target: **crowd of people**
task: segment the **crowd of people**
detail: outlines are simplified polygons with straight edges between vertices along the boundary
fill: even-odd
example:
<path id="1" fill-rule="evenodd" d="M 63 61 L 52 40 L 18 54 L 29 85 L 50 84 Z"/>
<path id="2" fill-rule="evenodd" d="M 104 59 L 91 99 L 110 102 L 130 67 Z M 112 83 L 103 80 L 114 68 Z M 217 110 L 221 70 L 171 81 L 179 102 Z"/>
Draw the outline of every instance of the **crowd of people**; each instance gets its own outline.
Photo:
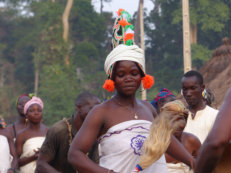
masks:
<path id="1" fill-rule="evenodd" d="M 230 172 L 231 150 L 230 143 L 231 137 L 231 130 L 229 125 L 231 108 L 231 88 L 227 93 L 222 106 L 219 111 L 210 106 L 214 98 L 209 89 L 205 88 L 202 75 L 197 71 L 191 70 L 183 75 L 181 81 L 181 96 L 176 96 L 169 90 L 163 87 L 151 102 L 138 99 L 136 94 L 141 85 L 146 89 L 150 89 L 154 83 L 153 77 L 145 73 L 144 54 L 143 50 L 133 43 L 134 33 L 131 26 L 129 14 L 124 10 L 119 10 L 117 18 L 114 25 L 113 32 L 112 50 L 105 60 L 104 68 L 108 78 L 102 88 L 114 93 L 113 97 L 101 103 L 98 97 L 87 92 L 80 93 L 75 100 L 75 111 L 72 116 L 59 121 L 49 128 L 43 124 L 43 110 L 45 106 L 41 98 L 26 94 L 21 95 L 17 100 L 18 121 L 7 126 L 1 117 L 0 122 L 0 173 L 11 173 L 15 172 L 26 173 L 100 173 L 136 173 L 140 172 L 149 173 L 188 173 L 192 172 L 199 173 L 210 173 L 214 171 L 221 173 Z"/>

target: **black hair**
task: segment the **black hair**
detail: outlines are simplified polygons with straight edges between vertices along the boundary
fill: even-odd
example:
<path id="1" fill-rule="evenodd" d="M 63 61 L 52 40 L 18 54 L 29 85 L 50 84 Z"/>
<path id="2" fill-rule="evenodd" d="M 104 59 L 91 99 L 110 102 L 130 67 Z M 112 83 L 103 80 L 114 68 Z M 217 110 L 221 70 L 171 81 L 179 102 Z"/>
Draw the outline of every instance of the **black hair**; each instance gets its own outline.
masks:
<path id="1" fill-rule="evenodd" d="M 201 85 L 203 85 L 203 77 L 198 71 L 192 70 L 187 72 L 184 74 L 184 77 L 188 78 L 186 77 L 191 77 L 195 76 L 198 80 Z"/>
<path id="2" fill-rule="evenodd" d="M 80 93 L 76 99 L 75 100 L 75 106 L 81 106 L 87 103 L 88 103 L 89 100 L 97 98 L 96 96 L 90 93 L 85 91 L 85 92 Z"/>

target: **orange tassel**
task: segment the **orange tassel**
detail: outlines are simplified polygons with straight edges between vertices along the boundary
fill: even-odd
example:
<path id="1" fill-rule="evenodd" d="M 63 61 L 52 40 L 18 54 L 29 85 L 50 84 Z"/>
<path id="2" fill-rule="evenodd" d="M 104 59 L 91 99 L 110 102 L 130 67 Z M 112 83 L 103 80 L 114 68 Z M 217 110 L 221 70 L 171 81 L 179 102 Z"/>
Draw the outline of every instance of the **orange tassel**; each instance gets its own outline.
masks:
<path id="1" fill-rule="evenodd" d="M 118 16 L 121 16 L 121 13 L 126 10 L 122 9 L 119 9 L 117 12 Z"/>
<path id="2" fill-rule="evenodd" d="M 107 80 L 106 80 L 103 86 L 103 88 L 109 92 L 113 92 L 115 87 L 114 82 L 113 80 L 109 79 Z"/>
<path id="3" fill-rule="evenodd" d="M 121 20 L 117 23 L 120 23 L 118 24 L 124 27 L 127 25 L 132 25 L 125 20 L 123 19 Z"/>
<path id="4" fill-rule="evenodd" d="M 126 40 L 133 39 L 134 35 L 134 33 L 129 33 L 125 35 L 125 43 L 128 41 Z"/>
<path id="5" fill-rule="evenodd" d="M 144 89 L 149 89 L 153 86 L 154 82 L 154 77 L 150 75 L 147 75 L 147 74 L 142 78 L 142 82 Z"/>

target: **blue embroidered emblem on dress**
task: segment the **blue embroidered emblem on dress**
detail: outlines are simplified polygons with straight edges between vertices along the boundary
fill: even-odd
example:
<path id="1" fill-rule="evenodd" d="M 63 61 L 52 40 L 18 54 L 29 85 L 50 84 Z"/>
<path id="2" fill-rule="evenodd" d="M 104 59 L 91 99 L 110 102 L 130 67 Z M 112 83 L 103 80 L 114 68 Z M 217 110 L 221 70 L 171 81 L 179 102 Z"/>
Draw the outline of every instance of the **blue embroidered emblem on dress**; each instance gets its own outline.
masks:
<path id="1" fill-rule="evenodd" d="M 139 155 L 141 154 L 141 149 L 143 145 L 144 141 L 146 138 L 146 137 L 141 135 L 137 135 L 137 136 L 132 138 L 131 141 L 131 147 L 133 148 L 134 152 L 134 154 Z"/>

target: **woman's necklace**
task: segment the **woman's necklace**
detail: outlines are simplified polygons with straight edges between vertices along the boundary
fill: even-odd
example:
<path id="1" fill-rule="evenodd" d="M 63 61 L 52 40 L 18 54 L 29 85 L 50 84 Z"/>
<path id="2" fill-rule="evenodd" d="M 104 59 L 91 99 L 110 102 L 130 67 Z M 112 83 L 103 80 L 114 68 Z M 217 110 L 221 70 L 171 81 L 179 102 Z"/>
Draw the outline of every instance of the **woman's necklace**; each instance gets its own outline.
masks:
<path id="1" fill-rule="evenodd" d="M 133 111 L 131 110 L 132 109 L 128 107 L 130 106 L 126 105 L 126 106 L 122 104 L 118 101 L 115 99 L 115 102 L 122 107 L 127 108 L 131 113 L 132 111 L 132 114 L 135 116 L 132 118 L 137 119 L 139 118 L 136 112 L 135 110 L 134 112 L 135 109 L 135 107 Z"/>

